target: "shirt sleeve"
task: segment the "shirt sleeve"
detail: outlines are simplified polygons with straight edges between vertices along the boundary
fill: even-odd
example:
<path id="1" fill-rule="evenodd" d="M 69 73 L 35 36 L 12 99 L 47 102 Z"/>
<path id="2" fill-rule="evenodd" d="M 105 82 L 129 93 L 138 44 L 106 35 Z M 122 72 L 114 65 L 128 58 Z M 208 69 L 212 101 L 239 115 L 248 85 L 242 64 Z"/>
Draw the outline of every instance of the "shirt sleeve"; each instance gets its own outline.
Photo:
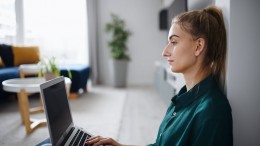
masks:
<path id="1" fill-rule="evenodd" d="M 220 118 L 218 117 L 213 118 L 209 117 L 210 118 L 206 117 L 199 118 L 199 119 L 194 125 L 194 129 L 192 130 L 192 134 L 191 138 L 190 145 L 195 146 L 204 146 L 202 145 L 209 146 L 233 146 L 232 126 L 232 119 L 229 118 L 229 116 L 225 116 Z"/>

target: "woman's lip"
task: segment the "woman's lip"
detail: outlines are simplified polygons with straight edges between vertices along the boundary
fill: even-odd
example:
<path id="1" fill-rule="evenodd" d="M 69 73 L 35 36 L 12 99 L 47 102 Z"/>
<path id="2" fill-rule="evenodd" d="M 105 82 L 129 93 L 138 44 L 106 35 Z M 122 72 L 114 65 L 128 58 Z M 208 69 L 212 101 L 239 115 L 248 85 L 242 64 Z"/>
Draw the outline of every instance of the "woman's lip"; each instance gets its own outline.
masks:
<path id="1" fill-rule="evenodd" d="M 170 63 L 174 62 L 174 60 L 168 60 L 169 64 Z"/>

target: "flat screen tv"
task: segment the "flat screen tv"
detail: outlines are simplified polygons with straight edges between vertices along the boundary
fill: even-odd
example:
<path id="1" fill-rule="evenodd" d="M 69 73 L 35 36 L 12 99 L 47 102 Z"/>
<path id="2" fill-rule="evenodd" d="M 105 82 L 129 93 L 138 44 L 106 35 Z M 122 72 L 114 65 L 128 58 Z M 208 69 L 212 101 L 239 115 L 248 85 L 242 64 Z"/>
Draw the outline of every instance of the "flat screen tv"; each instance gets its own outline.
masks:
<path id="1" fill-rule="evenodd" d="M 173 18 L 177 15 L 183 12 L 186 12 L 187 10 L 187 0 L 174 0 L 170 6 L 169 6 L 167 10 L 168 10 L 167 16 L 168 14 L 168 20 L 167 18 L 168 22 L 167 23 L 168 29 L 170 28 L 172 21 Z"/>

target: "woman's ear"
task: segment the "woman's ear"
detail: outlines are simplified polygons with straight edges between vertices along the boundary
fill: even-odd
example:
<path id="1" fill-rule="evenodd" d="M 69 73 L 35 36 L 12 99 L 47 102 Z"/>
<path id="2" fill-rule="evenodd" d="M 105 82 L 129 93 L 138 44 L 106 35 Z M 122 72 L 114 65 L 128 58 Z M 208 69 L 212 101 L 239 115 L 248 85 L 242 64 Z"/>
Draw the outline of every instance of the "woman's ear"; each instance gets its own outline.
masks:
<path id="1" fill-rule="evenodd" d="M 198 38 L 196 41 L 196 47 L 195 52 L 195 56 L 200 56 L 198 55 L 202 54 L 203 51 L 205 47 L 205 39 L 203 38 Z"/>

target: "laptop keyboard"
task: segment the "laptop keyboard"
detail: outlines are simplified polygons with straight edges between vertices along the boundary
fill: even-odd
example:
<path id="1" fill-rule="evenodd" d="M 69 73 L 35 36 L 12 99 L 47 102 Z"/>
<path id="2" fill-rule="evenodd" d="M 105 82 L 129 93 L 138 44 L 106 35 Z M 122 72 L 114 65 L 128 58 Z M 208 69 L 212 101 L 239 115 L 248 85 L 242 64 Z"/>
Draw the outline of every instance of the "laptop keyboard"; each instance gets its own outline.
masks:
<path id="1" fill-rule="evenodd" d="M 74 130 L 76 128 L 72 127 L 64 139 L 60 145 L 63 146 L 64 146 L 67 140 L 70 136 Z"/>
<path id="2" fill-rule="evenodd" d="M 81 130 L 78 130 L 71 141 L 69 145 L 72 146 L 73 143 L 77 137 L 80 131 Z"/>
<path id="3" fill-rule="evenodd" d="M 87 140 L 90 136 L 91 138 L 91 136 L 81 130 L 78 130 L 72 140 L 69 145 L 72 146 L 82 146 L 85 144 L 86 138 Z"/>

